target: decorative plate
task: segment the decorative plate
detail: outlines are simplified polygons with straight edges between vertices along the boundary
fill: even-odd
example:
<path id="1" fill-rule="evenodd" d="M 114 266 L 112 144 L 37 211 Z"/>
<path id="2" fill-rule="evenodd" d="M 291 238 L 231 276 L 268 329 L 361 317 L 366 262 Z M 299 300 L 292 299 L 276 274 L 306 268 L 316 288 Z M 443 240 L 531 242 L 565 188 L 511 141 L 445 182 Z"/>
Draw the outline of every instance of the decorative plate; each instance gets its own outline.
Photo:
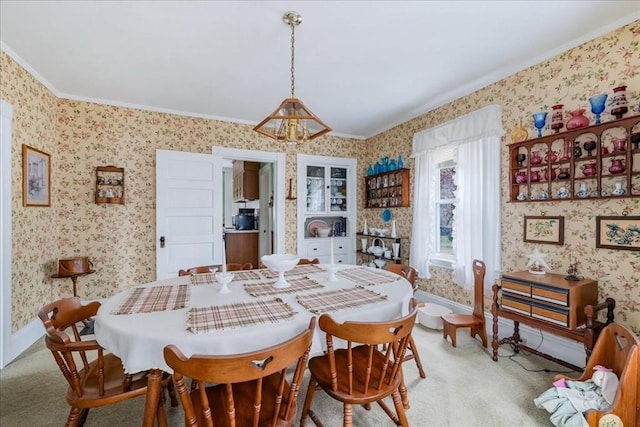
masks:
<path id="1" fill-rule="evenodd" d="M 389 209 L 385 209 L 382 213 L 382 218 L 384 222 L 389 222 L 392 218 L 392 214 L 390 210 Z"/>
<path id="2" fill-rule="evenodd" d="M 314 237 L 317 235 L 316 230 L 316 228 L 320 227 L 321 228 L 327 228 L 328 224 L 324 221 L 319 219 L 314 219 L 316 220 L 311 220 L 307 225 L 307 230 L 309 234 L 310 235 Z"/>

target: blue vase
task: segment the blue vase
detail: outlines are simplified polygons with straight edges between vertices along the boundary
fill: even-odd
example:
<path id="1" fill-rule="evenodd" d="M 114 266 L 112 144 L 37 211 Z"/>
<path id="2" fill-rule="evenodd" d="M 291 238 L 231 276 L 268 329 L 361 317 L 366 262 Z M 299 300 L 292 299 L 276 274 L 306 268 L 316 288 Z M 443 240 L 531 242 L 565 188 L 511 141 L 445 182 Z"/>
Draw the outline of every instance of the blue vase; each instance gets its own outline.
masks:
<path id="1" fill-rule="evenodd" d="M 388 171 L 395 171 L 397 169 L 396 160 L 394 159 L 389 160 Z"/>
<path id="2" fill-rule="evenodd" d="M 369 164 L 368 167 L 367 171 L 367 175 L 370 176 L 374 174 L 373 168 L 371 164 Z"/>
<path id="3" fill-rule="evenodd" d="M 398 169 L 402 169 L 404 167 L 403 158 L 402 160 L 402 155 L 399 155 L 398 158 L 397 163 L 397 167 Z"/>
<path id="4" fill-rule="evenodd" d="M 377 161 L 374 166 L 374 174 L 377 174 L 381 172 L 381 166 L 379 162 Z"/>
<path id="5" fill-rule="evenodd" d="M 388 161 L 390 160 L 386 156 L 381 159 L 382 161 L 381 168 L 380 172 L 387 172 L 388 170 Z"/>

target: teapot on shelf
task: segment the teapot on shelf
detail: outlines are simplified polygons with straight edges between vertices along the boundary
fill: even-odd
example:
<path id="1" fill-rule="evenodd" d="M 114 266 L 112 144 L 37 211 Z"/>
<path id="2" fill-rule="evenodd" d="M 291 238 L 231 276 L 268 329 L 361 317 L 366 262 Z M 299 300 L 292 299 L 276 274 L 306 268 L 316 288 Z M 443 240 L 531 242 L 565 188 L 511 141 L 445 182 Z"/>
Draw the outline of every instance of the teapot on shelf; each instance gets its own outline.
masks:
<path id="1" fill-rule="evenodd" d="M 372 245 L 366 251 L 376 256 L 382 256 L 387 249 L 385 244 L 383 240 L 377 237 L 372 240 Z M 376 246 L 376 241 L 377 241 L 382 245 L 380 246 Z"/>
<path id="2" fill-rule="evenodd" d="M 544 157 L 545 162 L 549 161 L 550 158 L 551 163 L 555 163 L 557 161 L 558 157 L 557 153 L 554 151 L 549 151 Z"/>
<path id="3" fill-rule="evenodd" d="M 588 176 L 592 176 L 596 175 L 597 171 L 596 167 L 596 163 L 588 163 L 582 166 L 583 171 L 583 175 Z"/>
<path id="4" fill-rule="evenodd" d="M 540 176 L 539 171 L 535 170 L 533 171 L 531 171 L 531 173 L 530 178 L 531 182 L 539 182 L 540 180 Z"/>
<path id="5" fill-rule="evenodd" d="M 530 162 L 533 165 L 537 165 L 542 163 L 542 159 L 538 151 L 532 151 L 531 155 Z"/>

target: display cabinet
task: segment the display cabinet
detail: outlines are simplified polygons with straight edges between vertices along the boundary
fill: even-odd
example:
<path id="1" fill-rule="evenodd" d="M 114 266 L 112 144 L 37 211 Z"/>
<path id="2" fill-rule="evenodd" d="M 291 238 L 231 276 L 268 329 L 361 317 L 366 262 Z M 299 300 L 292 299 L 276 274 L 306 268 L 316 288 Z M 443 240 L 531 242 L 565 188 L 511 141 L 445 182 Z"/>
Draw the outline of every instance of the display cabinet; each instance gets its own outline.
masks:
<path id="1" fill-rule="evenodd" d="M 605 199 L 640 196 L 640 116 L 637 115 L 604 123 L 552 134 L 538 138 L 509 145 L 509 176 L 510 182 L 509 201 L 516 202 L 585 199 Z"/>
<path id="2" fill-rule="evenodd" d="M 316 232 L 317 228 L 330 228 L 329 237 L 333 237 L 335 262 L 355 263 L 355 255 L 353 250 L 355 246 L 355 230 L 356 194 L 355 173 L 357 164 L 356 159 L 298 154 L 298 175 L 297 187 L 298 231 L 298 255 L 306 257 L 319 257 L 321 262 L 325 261 L 329 262 L 329 239 Z"/>
<path id="3" fill-rule="evenodd" d="M 95 202 L 98 204 L 125 204 L 125 191 L 124 168 L 121 168 L 113 166 L 102 166 L 96 168 Z"/>
<path id="4" fill-rule="evenodd" d="M 391 207 L 408 207 L 410 204 L 410 187 L 409 189 L 410 180 L 409 169 L 403 168 L 373 175 L 369 175 L 365 177 L 365 208 Z"/>

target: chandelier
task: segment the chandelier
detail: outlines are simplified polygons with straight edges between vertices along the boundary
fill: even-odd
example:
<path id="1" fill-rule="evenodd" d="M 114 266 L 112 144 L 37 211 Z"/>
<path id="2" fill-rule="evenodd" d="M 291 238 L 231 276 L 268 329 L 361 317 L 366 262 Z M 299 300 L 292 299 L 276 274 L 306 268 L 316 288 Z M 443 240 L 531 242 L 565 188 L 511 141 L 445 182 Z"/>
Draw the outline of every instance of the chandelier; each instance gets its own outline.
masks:
<path id="1" fill-rule="evenodd" d="M 295 78 L 294 73 L 295 69 L 294 65 L 295 53 L 295 27 L 302 22 L 302 17 L 299 13 L 291 11 L 286 13 L 283 17 L 283 21 L 291 27 L 291 97 L 285 99 L 277 109 L 256 126 L 252 129 L 272 139 L 282 142 L 286 142 L 290 145 L 295 145 L 299 143 L 314 139 L 332 130 L 308 109 L 299 99 L 295 97 Z"/>

